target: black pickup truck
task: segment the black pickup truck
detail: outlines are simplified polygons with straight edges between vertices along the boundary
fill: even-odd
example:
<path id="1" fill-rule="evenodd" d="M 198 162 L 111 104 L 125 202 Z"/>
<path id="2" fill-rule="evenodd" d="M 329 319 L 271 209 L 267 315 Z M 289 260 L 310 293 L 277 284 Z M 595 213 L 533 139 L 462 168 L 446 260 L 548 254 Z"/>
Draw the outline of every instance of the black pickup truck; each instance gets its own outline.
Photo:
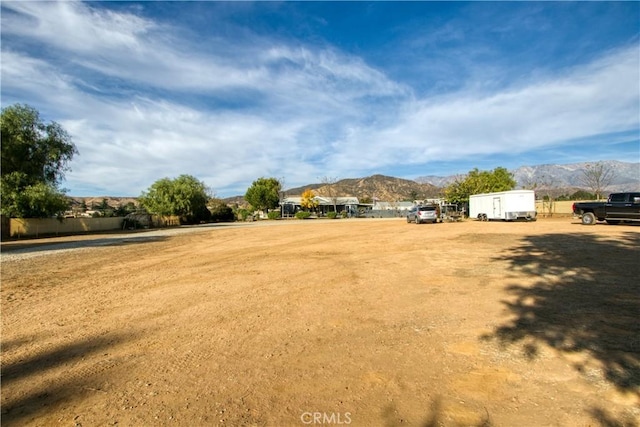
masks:
<path id="1" fill-rule="evenodd" d="M 626 192 L 624 193 L 614 193 L 610 194 L 606 202 L 586 202 L 573 204 L 573 213 L 581 218 L 582 224 L 589 225 L 593 225 L 598 221 L 605 221 L 609 224 L 617 224 L 623 222 L 634 221 L 640 221 L 640 192 Z"/>

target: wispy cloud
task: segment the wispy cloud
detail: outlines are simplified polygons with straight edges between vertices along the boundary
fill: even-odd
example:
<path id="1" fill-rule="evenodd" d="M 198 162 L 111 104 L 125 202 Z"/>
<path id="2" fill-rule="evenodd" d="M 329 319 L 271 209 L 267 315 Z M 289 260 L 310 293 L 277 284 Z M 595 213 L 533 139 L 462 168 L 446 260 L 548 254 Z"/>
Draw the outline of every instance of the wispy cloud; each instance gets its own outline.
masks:
<path id="1" fill-rule="evenodd" d="M 288 185 L 295 186 L 316 180 L 318 176 L 357 176 L 385 169 L 510 151 L 523 152 L 601 135 L 637 131 L 639 114 L 638 57 L 636 45 L 602 53 L 597 59 L 568 68 L 561 73 L 533 73 L 489 91 L 481 81 L 469 80 L 462 90 L 425 96 L 362 58 L 334 47 L 246 33 L 238 39 L 208 34 L 206 42 L 191 38 L 193 31 L 139 14 L 135 9 L 112 10 L 78 2 L 8 2 L 2 4 L 2 86 L 3 102 L 30 102 L 70 131 L 80 151 L 65 184 L 72 190 L 136 196 L 157 179 L 189 172 L 224 195 L 244 192 L 251 181 L 260 176 L 284 177 Z M 438 37 L 457 37 L 455 28 L 445 28 Z"/>
<path id="2" fill-rule="evenodd" d="M 459 92 L 440 97 L 416 100 L 405 104 L 396 124 L 382 128 L 372 127 L 356 127 L 340 143 L 330 162 L 339 169 L 350 165 L 364 171 L 372 165 L 380 168 L 397 163 L 416 164 L 503 152 L 520 153 L 599 135 L 605 136 L 620 131 L 637 131 L 640 126 L 639 121 L 640 90 L 638 76 L 638 54 L 635 46 L 610 53 L 590 64 L 578 66 L 561 76 L 548 77 L 535 81 L 528 80 L 525 85 L 505 88 L 501 91 L 489 93 L 481 92 L 477 93 Z"/>
<path id="3" fill-rule="evenodd" d="M 62 2 L 7 2 L 2 5 L 8 10 L 3 17 L 3 31 L 8 33 L 47 41 L 51 45 L 70 51 L 83 52 L 91 55 L 112 54 L 123 49 L 130 50 L 140 50 L 140 38 L 157 27 L 153 22 L 130 13 L 118 13 L 102 9 L 94 9 L 78 1 Z"/>

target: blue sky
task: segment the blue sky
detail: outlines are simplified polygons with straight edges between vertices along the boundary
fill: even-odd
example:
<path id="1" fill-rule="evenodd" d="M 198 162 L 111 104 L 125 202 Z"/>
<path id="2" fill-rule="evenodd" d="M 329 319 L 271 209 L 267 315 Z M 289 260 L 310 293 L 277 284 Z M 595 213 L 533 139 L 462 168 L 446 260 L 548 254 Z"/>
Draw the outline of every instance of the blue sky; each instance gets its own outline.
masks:
<path id="1" fill-rule="evenodd" d="M 2 2 L 1 107 L 23 102 L 37 108 L 46 121 L 56 120 L 70 133 L 79 150 L 62 186 L 73 196 L 137 196 L 160 178 L 189 174 L 206 183 L 220 197 L 243 194 L 254 180 L 261 176 L 283 178 L 286 188 L 317 182 L 324 176 L 340 179 L 382 174 L 411 179 L 419 176 L 460 174 L 472 169 L 603 160 L 640 161 L 640 2 L 301 2 Z"/>

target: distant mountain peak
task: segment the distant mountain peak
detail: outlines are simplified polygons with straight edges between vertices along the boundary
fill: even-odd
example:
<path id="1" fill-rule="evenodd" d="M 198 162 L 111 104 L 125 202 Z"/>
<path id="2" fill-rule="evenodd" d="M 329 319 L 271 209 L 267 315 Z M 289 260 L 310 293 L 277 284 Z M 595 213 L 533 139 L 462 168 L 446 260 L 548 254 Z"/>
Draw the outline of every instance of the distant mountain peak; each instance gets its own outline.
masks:
<path id="1" fill-rule="evenodd" d="M 543 183 L 552 188 L 582 189 L 587 190 L 581 182 L 583 172 L 588 165 L 601 163 L 614 170 L 615 176 L 612 184 L 606 190 L 611 192 L 622 191 L 632 191 L 640 189 L 640 162 L 635 163 L 612 160 L 599 161 L 564 164 L 549 164 L 520 166 L 516 169 L 511 170 L 517 183 L 517 187 L 520 188 L 531 182 Z M 455 180 L 458 175 L 450 175 L 448 176 L 421 176 L 416 178 L 416 182 L 427 183 L 440 187 L 446 186 Z"/>

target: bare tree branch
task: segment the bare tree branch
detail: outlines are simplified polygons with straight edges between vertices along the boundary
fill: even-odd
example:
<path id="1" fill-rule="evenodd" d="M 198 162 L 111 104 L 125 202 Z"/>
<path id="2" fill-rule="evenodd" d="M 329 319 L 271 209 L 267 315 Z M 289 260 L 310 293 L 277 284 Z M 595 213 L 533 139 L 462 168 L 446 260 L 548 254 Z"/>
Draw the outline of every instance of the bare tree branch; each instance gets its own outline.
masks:
<path id="1" fill-rule="evenodd" d="M 594 164 L 588 164 L 584 169 L 580 178 L 580 183 L 595 193 L 598 200 L 602 198 L 603 193 L 606 189 L 613 181 L 615 177 L 615 172 L 611 167 L 606 165 L 602 162 L 598 162 Z"/>

